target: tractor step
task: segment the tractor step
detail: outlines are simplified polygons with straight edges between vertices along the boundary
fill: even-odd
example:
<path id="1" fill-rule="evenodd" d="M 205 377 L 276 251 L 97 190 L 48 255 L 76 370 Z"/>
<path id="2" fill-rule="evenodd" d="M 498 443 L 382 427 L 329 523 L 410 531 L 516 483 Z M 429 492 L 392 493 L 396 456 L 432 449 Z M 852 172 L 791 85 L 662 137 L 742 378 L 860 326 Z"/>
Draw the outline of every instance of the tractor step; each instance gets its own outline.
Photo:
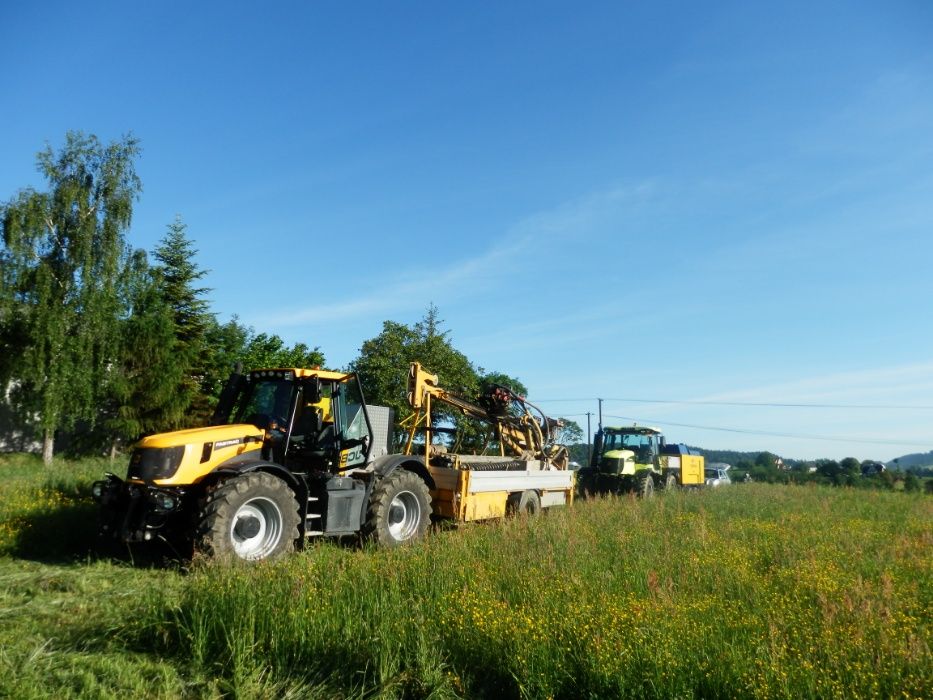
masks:
<path id="1" fill-rule="evenodd" d="M 319 536 L 324 534 L 324 532 L 322 531 L 316 531 L 306 530 L 304 534 L 305 537 Z"/>

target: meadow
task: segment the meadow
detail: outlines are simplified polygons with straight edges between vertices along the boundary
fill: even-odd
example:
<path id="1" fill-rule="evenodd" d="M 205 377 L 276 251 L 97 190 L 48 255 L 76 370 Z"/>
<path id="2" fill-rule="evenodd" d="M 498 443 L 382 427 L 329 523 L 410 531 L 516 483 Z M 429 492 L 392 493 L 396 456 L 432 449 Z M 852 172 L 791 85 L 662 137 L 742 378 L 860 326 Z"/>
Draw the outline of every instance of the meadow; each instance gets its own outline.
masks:
<path id="1" fill-rule="evenodd" d="M 135 551 L 104 557 L 95 548 L 95 510 L 88 496 L 90 482 L 112 466 L 102 460 L 61 462 L 48 469 L 30 457 L 0 455 L 0 696 L 20 698 L 60 697 L 425 698 L 491 697 L 518 698 L 734 698 L 933 698 L 933 556 L 933 498 L 924 495 L 821 487 L 745 484 L 701 492 L 677 492 L 646 501 L 617 497 L 585 502 L 540 517 L 441 529 L 418 546 L 392 551 L 323 542 L 275 563 L 235 567 L 169 562 Z"/>

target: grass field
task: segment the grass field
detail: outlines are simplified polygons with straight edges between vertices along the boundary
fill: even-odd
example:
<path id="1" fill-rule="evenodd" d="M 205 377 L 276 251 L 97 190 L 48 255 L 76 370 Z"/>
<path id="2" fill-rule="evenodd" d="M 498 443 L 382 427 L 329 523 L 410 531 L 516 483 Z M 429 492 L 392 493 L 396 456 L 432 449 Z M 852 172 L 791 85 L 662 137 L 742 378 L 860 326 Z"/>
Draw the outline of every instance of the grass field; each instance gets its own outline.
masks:
<path id="1" fill-rule="evenodd" d="M 89 484 L 110 466 L 104 461 L 63 462 L 48 470 L 29 457 L 0 457 L 0 696 L 16 697 L 566 697 L 933 697 L 933 556 L 933 498 L 913 494 L 751 484 L 705 492 L 668 494 L 647 502 L 623 498 L 582 503 L 535 520 L 483 524 L 439 532 L 415 547 L 392 551 L 321 544 L 276 563 L 250 567 L 156 566 L 149 562 L 98 558 L 93 552 L 95 511 L 87 495 Z"/>

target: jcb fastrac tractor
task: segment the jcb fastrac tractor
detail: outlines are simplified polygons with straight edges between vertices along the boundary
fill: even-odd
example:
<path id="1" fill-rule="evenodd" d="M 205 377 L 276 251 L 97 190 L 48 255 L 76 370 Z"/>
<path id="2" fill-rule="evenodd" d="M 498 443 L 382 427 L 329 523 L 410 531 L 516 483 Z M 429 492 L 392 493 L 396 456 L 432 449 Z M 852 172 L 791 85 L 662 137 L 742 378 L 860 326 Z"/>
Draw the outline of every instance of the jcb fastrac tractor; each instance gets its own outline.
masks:
<path id="1" fill-rule="evenodd" d="M 698 486 L 704 483 L 704 456 L 692 454 L 684 444 L 667 444 L 660 430 L 651 427 L 635 426 L 602 428 L 596 433 L 591 464 L 578 472 L 578 487 L 585 494 L 607 494 L 634 493 L 644 497 L 651 497 L 656 489 L 672 490 L 680 486 Z"/>
<path id="2" fill-rule="evenodd" d="M 392 417 L 389 408 L 366 405 L 356 375 L 315 369 L 273 369 L 233 375 L 222 395 L 210 426 L 144 437 L 134 448 L 125 481 L 112 474 L 92 485 L 94 497 L 101 505 L 101 532 L 124 542 L 162 540 L 218 558 L 261 560 L 289 551 L 309 537 L 364 534 L 389 547 L 421 538 L 429 526 L 432 513 L 464 521 L 501 515 L 519 493 L 540 506 L 572 500 L 573 474 L 557 468 L 534 442 L 543 438 L 551 423 L 506 411 L 501 415 L 485 414 L 510 441 L 500 440 L 500 452 L 524 450 L 518 459 L 490 458 L 482 465 L 506 475 L 506 479 L 478 479 L 471 485 L 470 459 L 443 453 L 431 445 L 430 396 L 453 396 L 436 387 L 436 377 L 412 365 L 409 398 L 426 433 L 424 455 L 413 454 L 414 428 L 405 454 L 389 454 Z"/>

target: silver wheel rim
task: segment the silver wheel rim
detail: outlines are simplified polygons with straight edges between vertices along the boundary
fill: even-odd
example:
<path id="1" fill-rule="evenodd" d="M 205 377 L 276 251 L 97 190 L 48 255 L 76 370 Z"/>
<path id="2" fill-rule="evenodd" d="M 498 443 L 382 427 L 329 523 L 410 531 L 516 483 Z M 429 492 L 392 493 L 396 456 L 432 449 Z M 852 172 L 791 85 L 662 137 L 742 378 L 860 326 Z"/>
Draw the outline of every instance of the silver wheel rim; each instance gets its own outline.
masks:
<path id="1" fill-rule="evenodd" d="M 417 531 L 421 518 L 421 505 L 416 495 L 410 491 L 401 491 L 393 498 L 388 508 L 388 532 L 395 541 L 403 541 L 411 538 Z"/>
<path id="2" fill-rule="evenodd" d="M 281 538 L 283 530 L 283 519 L 279 507 L 270 499 L 258 497 L 245 502 L 235 513 L 231 523 L 230 536 L 236 555 L 242 559 L 255 560 L 267 557 L 274 551 Z M 247 525 L 255 527 L 255 523 L 247 522 L 254 519 L 258 524 L 258 531 L 252 537 L 245 531 L 249 529 Z"/>

